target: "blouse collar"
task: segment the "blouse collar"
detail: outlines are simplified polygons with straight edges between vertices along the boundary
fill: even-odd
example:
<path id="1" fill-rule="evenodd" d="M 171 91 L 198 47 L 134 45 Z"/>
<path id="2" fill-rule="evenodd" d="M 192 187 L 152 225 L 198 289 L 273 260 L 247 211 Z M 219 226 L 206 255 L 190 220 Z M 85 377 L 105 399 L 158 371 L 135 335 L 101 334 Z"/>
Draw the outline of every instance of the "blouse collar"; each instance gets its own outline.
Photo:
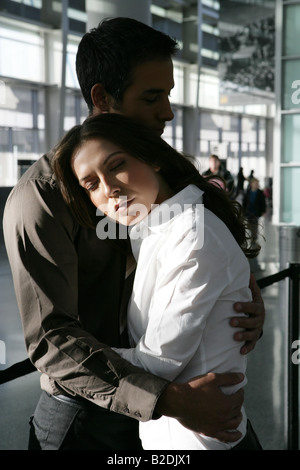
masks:
<path id="1" fill-rule="evenodd" d="M 202 199 L 203 191 L 194 185 L 189 185 L 176 194 L 159 205 L 155 206 L 149 214 L 142 220 L 129 228 L 129 233 L 134 254 L 138 252 L 142 241 L 144 239 L 152 233 L 159 233 L 163 232 L 165 227 L 167 227 L 172 219 L 183 212 L 187 208 L 197 203 L 202 205 Z"/>

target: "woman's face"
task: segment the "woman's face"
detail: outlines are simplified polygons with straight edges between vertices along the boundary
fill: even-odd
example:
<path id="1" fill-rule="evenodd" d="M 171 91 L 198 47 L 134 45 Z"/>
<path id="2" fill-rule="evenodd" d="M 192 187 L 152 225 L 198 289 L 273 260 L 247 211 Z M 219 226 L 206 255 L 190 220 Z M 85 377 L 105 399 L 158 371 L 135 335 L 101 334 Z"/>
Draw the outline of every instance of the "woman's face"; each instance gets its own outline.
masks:
<path id="1" fill-rule="evenodd" d="M 93 204 L 107 216 L 124 225 L 132 225 L 143 219 L 151 210 L 152 204 L 159 204 L 172 195 L 171 191 L 164 182 L 159 173 L 159 167 L 152 167 L 126 153 L 112 142 L 102 139 L 92 139 L 82 144 L 75 152 L 72 159 L 73 170 L 80 184 L 87 192 Z"/>

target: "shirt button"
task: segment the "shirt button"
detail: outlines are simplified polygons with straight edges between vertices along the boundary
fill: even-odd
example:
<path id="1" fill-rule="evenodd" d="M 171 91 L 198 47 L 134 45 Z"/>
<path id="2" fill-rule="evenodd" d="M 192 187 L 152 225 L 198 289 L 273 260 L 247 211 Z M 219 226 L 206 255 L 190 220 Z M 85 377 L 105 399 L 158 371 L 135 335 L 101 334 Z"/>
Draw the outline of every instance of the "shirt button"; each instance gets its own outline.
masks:
<path id="1" fill-rule="evenodd" d="M 142 416 L 140 412 L 137 411 L 134 413 L 136 417 L 141 418 Z"/>
<path id="2" fill-rule="evenodd" d="M 125 407 L 123 410 L 123 412 L 128 413 L 130 413 L 130 411 L 128 407 Z"/>

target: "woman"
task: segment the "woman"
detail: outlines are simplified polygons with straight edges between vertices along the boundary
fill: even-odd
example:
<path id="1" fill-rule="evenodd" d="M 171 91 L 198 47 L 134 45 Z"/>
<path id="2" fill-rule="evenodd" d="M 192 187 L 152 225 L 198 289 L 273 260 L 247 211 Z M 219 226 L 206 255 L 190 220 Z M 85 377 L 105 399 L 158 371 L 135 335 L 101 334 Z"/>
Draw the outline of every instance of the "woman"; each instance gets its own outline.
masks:
<path id="1" fill-rule="evenodd" d="M 248 301 L 251 297 L 248 286 L 250 273 L 246 257 L 256 256 L 258 248 L 250 247 L 240 205 L 229 199 L 225 191 L 201 176 L 189 159 L 176 151 L 151 131 L 117 114 L 104 114 L 86 120 L 83 124 L 72 129 L 57 147 L 53 161 L 54 169 L 66 202 L 84 225 L 94 226 L 93 216 L 86 210 L 87 197 L 110 220 L 129 227 L 131 247 L 137 266 L 131 299 L 128 308 L 128 330 L 132 345 L 131 349 L 117 349 L 118 353 L 136 365 L 171 380 L 184 381 L 188 378 L 209 372 L 237 371 L 245 373 L 246 359 L 239 351 L 239 346 L 233 339 L 228 320 L 233 316 L 232 304 L 236 301 Z M 144 449 L 231 449 L 232 445 L 189 431 L 176 420 L 164 417 L 139 425 Z M 252 431 L 248 431 L 245 410 L 239 430 L 248 439 Z M 254 436 L 255 443 L 249 449 L 261 449 Z M 244 439 L 235 448 L 244 448 Z M 235 391 L 234 387 L 226 393 Z"/>

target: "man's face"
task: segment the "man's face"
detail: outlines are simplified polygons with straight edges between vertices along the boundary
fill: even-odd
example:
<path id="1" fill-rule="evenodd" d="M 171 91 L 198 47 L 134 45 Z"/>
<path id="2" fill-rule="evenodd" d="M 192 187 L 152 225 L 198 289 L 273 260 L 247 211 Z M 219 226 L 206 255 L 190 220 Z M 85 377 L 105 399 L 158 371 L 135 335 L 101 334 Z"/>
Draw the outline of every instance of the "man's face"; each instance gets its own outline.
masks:
<path id="1" fill-rule="evenodd" d="M 160 135 L 164 132 L 166 122 L 172 120 L 174 115 L 171 109 L 169 98 L 171 90 L 174 86 L 173 69 L 173 64 L 171 59 L 164 60 L 154 60 L 143 63 L 134 68 L 132 83 L 125 92 L 121 105 L 117 105 L 111 100 L 109 112 L 117 112 L 125 115 L 139 122 L 141 122 L 152 129 Z"/>
<path id="2" fill-rule="evenodd" d="M 209 161 L 209 166 L 212 173 L 217 173 L 219 171 L 220 165 L 220 161 L 212 157 L 211 157 Z"/>
<path id="3" fill-rule="evenodd" d="M 255 179 L 252 179 L 250 182 L 251 189 L 254 191 L 256 191 L 259 187 L 259 181 Z"/>

